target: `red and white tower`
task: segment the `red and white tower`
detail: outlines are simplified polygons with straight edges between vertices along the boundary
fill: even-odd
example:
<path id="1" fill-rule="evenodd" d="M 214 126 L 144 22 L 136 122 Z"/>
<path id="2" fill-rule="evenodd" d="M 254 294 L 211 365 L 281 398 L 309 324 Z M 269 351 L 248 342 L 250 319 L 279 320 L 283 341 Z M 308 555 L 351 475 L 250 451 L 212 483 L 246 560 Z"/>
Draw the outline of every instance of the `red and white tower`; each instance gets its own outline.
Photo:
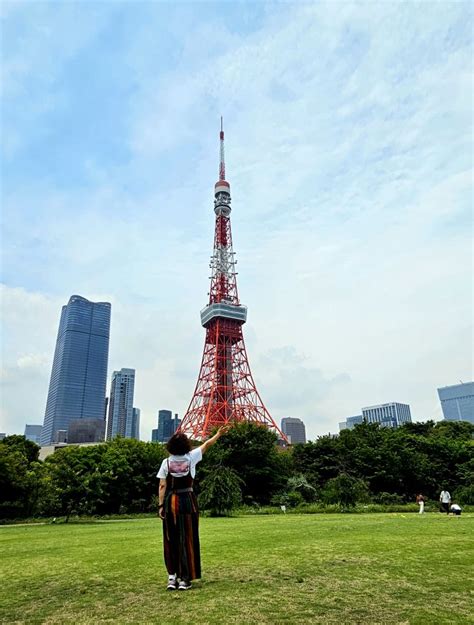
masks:
<path id="1" fill-rule="evenodd" d="M 248 421 L 258 423 L 272 429 L 286 442 L 286 437 L 277 426 L 260 398 L 250 371 L 242 330 L 247 316 L 247 308 L 240 304 L 237 288 L 235 265 L 235 255 L 233 251 L 230 218 L 231 208 L 230 185 L 225 179 L 224 134 L 221 117 L 219 179 L 215 185 L 214 211 L 216 216 L 215 226 L 214 247 L 210 265 L 212 271 L 208 305 L 201 312 L 201 322 L 206 331 L 204 349 L 201 366 L 194 394 L 179 429 L 195 440 L 205 438 L 214 427 L 233 422 Z"/>

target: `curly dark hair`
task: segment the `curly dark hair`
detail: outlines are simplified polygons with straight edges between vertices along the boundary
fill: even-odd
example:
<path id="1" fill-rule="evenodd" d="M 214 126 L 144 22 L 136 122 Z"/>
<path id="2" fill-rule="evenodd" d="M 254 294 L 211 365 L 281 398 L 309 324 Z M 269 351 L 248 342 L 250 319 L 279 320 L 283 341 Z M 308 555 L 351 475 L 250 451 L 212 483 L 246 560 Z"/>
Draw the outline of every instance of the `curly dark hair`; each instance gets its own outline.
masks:
<path id="1" fill-rule="evenodd" d="M 191 450 L 191 444 L 187 436 L 183 433 L 177 432 L 168 440 L 167 445 L 167 449 L 170 454 L 175 455 L 184 455 Z"/>

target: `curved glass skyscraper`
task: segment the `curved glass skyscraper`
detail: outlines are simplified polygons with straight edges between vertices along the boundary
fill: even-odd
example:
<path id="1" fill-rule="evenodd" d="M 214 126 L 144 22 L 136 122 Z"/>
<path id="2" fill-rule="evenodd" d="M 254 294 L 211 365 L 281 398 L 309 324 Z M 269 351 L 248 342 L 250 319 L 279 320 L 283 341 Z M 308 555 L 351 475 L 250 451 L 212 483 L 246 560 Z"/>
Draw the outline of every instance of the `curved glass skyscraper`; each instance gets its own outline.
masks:
<path id="1" fill-rule="evenodd" d="M 110 303 L 103 302 L 95 303 L 75 294 L 62 309 L 50 382 L 41 441 L 42 446 L 55 442 L 58 438 L 57 431 L 67 431 L 71 420 L 80 418 L 97 419 L 104 419 L 111 309 Z"/>

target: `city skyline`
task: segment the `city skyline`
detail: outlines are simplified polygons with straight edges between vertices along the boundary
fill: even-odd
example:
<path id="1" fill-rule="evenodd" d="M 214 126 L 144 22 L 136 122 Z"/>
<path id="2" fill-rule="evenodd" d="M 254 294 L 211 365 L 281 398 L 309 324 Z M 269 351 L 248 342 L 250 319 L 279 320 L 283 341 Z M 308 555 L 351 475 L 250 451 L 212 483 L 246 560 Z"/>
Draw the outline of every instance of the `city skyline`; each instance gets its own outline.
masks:
<path id="1" fill-rule="evenodd" d="M 1 431 L 22 433 L 26 423 L 42 423 L 59 309 L 72 293 L 113 304 L 109 373 L 130 362 L 137 368 L 136 404 L 141 408 L 141 432 L 151 432 L 157 405 L 169 405 L 185 415 L 203 348 L 198 312 L 206 305 L 206 275 L 214 214 L 210 206 L 215 175 L 215 134 L 222 113 L 226 121 L 226 159 L 232 172 L 234 243 L 239 252 L 239 296 L 250 306 L 245 339 L 258 389 L 275 421 L 294 413 L 305 421 L 308 438 L 337 430 L 339 421 L 358 407 L 398 398 L 411 405 L 414 421 L 443 418 L 436 388 L 471 379 L 472 309 L 470 302 L 471 112 L 470 31 L 465 4 L 431 5 L 429 13 L 420 5 L 237 5 L 218 9 L 213 4 L 187 9 L 152 3 L 139 12 L 117 3 L 62 5 L 12 3 L 5 7 L 3 187 L 3 321 L 4 329 Z"/>
<path id="2" fill-rule="evenodd" d="M 151 437 L 151 442 L 167 442 L 181 424 L 181 420 L 176 412 L 173 418 L 173 411 L 166 409 L 158 409 L 157 427 L 152 430 Z"/>

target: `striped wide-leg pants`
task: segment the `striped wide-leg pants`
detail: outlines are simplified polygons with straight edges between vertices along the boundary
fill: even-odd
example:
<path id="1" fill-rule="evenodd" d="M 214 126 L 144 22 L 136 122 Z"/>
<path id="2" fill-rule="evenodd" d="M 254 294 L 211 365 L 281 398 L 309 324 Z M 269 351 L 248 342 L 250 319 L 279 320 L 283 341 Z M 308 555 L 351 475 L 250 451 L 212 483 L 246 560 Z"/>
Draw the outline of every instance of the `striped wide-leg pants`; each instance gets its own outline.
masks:
<path id="1" fill-rule="evenodd" d="M 163 524 L 163 535 L 164 557 L 167 570 L 170 575 L 175 574 L 181 579 L 192 580 L 200 578 L 201 572 L 199 534 L 199 515 L 196 497 L 193 492 L 179 493 L 170 492 L 165 499 L 165 518 Z"/>

